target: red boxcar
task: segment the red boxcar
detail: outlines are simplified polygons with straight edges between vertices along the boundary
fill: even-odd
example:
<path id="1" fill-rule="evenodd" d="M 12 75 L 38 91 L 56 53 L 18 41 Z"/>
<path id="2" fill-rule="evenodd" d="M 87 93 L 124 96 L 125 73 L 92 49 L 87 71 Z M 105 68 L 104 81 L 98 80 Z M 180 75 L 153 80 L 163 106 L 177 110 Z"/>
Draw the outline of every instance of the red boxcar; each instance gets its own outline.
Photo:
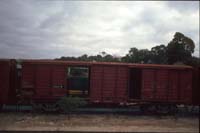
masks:
<path id="1" fill-rule="evenodd" d="M 17 102 L 16 95 L 17 88 L 15 87 L 17 86 L 16 81 L 16 64 L 15 60 L 11 60 L 1 59 L 0 62 L 0 105 L 7 104 L 15 104 Z"/>
<path id="2" fill-rule="evenodd" d="M 68 83 L 68 68 L 72 67 L 87 67 L 89 70 L 89 87 L 87 88 L 89 92 L 88 98 L 90 99 L 90 102 L 107 103 L 124 103 L 140 101 L 152 102 L 173 103 L 192 104 L 192 74 L 193 70 L 192 67 L 186 66 L 155 65 L 134 64 L 122 63 L 106 63 L 84 62 L 73 62 L 59 61 L 37 60 L 23 60 L 22 65 L 22 89 L 24 93 L 29 99 L 48 102 L 69 94 L 70 89 Z"/>

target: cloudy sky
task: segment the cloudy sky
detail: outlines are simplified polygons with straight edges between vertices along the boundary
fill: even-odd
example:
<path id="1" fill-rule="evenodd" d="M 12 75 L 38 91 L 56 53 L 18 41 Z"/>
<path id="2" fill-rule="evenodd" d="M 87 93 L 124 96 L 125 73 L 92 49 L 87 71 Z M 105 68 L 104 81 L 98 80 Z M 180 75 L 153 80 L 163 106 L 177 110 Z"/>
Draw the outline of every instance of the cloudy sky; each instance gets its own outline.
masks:
<path id="1" fill-rule="evenodd" d="M 128 1 L 124 2 L 120 1 L 112 1 L 108 2 L 104 1 L 57 1 L 40 0 L 36 1 L 30 0 L 15 0 L 11 1 L 4 0 L 0 0 L 0 58 L 56 58 L 62 56 L 79 56 L 83 54 L 94 55 L 102 51 L 119 56 L 125 55 L 131 47 L 136 47 L 140 49 L 146 48 L 149 49 L 154 46 L 161 44 L 167 45 L 169 41 L 173 38 L 174 33 L 178 31 L 189 37 L 194 41 L 196 46 L 194 55 L 198 57 L 199 51 L 199 2 L 190 2 L 188 1 L 184 2 L 178 1 L 170 2 L 164 1 L 150 2 Z"/>

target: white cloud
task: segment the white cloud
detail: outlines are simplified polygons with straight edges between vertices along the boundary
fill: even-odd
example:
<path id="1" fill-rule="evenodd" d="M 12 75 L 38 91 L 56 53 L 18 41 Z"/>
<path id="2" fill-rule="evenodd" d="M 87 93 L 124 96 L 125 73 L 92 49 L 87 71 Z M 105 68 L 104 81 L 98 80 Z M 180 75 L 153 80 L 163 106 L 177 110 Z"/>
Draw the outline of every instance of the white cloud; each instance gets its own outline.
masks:
<path id="1" fill-rule="evenodd" d="M 166 45 L 172 39 L 175 32 L 178 31 L 192 38 L 196 44 L 199 44 L 199 7 L 195 5 L 200 2 L 182 2 L 176 3 L 157 1 L 159 2 L 129 1 L 124 2 L 118 1 L 113 2 L 99 1 L 76 1 L 72 2 L 64 1 L 16 1 L 12 2 L 0 1 L 0 52 L 0 58 L 57 58 L 61 56 L 79 56 L 83 54 L 96 54 L 103 51 L 116 55 L 125 55 L 131 47 L 144 48 L 149 49 L 155 45 L 164 44 Z M 194 55 L 198 56 L 198 47 L 196 47 Z M 183 10 L 187 7 L 188 10 Z"/>

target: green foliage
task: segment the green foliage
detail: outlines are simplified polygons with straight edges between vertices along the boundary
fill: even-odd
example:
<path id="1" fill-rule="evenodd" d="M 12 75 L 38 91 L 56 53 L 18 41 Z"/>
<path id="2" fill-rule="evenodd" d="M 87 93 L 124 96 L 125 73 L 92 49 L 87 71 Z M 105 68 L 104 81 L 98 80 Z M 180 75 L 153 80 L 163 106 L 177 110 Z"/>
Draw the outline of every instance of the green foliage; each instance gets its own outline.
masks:
<path id="1" fill-rule="evenodd" d="M 166 54 L 167 48 L 163 43 L 162 45 L 156 46 L 151 48 L 151 59 L 154 64 L 167 64 L 167 55 Z"/>
<path id="2" fill-rule="evenodd" d="M 128 54 L 124 57 L 122 59 L 123 62 L 138 63 L 151 63 L 151 53 L 148 49 L 144 49 L 138 50 L 138 49 L 134 47 L 130 49 Z"/>
<path id="3" fill-rule="evenodd" d="M 72 61 L 70 60 L 77 61 L 88 61 L 107 62 L 123 62 L 132 63 L 157 64 L 173 64 L 178 62 L 181 63 L 193 66 L 199 66 L 200 63 L 199 58 L 193 57 L 192 58 L 192 54 L 194 51 L 195 45 L 192 39 L 177 31 L 174 35 L 173 39 L 169 42 L 167 46 L 163 45 L 165 44 L 155 46 L 150 49 L 152 50 L 144 49 L 137 49 L 136 47 L 130 48 L 129 52 L 123 57 L 119 58 L 113 56 L 105 52 L 104 51 L 99 54 L 93 56 L 89 56 L 85 54 L 79 57 L 62 57 L 56 60 L 63 60 Z"/>
<path id="4" fill-rule="evenodd" d="M 58 102 L 58 104 L 60 108 L 64 113 L 68 113 L 69 114 L 73 111 L 82 106 L 86 105 L 88 103 L 82 98 L 78 97 L 74 97 L 68 96 L 70 97 L 64 96 L 66 97 L 62 97 Z"/>
<path id="5" fill-rule="evenodd" d="M 89 56 L 86 54 L 83 55 L 79 57 L 62 57 L 55 60 L 58 60 L 73 61 L 90 61 L 105 62 L 118 62 L 120 61 L 119 58 L 118 58 L 106 53 L 107 52 L 101 52 L 101 53 L 94 56 Z"/>
<path id="6" fill-rule="evenodd" d="M 138 56 L 139 50 L 136 48 L 134 47 L 130 49 L 128 54 L 126 54 L 126 56 L 122 58 L 122 61 L 125 62 L 134 63 L 138 63 L 138 59 L 139 55 Z"/>
<path id="7" fill-rule="evenodd" d="M 176 62 L 183 62 L 191 58 L 194 51 L 195 46 L 193 40 L 188 37 L 184 36 L 182 33 L 176 32 L 173 39 L 169 43 L 167 47 L 167 54 L 168 60 L 168 64 L 172 64 Z"/>
<path id="8" fill-rule="evenodd" d="M 195 67 L 199 67 L 200 65 L 200 59 L 196 57 L 190 57 L 192 58 L 188 58 L 188 59 L 184 61 L 184 64 L 189 65 Z"/>

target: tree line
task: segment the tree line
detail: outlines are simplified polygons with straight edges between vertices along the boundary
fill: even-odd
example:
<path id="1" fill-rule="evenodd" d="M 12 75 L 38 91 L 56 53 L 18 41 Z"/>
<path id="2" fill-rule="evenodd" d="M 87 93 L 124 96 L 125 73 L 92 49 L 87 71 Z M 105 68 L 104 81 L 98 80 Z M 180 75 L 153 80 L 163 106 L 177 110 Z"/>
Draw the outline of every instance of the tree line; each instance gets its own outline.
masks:
<path id="1" fill-rule="evenodd" d="M 121 62 L 132 63 L 153 64 L 184 64 L 194 66 L 200 66 L 200 59 L 194 56 L 191 55 L 194 51 L 195 45 L 192 39 L 177 31 L 174 35 L 173 39 L 169 42 L 167 46 L 163 44 L 152 47 L 151 50 L 145 49 L 139 49 L 135 47 L 131 48 L 130 49 L 126 55 L 122 57 L 118 57 L 112 56 L 112 55 L 105 52 L 100 52 L 102 53 L 93 56 L 89 56 L 86 54 L 83 55 L 78 57 L 67 57 L 63 56 L 59 58 L 55 59 L 57 60 L 74 61 L 86 61 L 107 62 Z"/>

